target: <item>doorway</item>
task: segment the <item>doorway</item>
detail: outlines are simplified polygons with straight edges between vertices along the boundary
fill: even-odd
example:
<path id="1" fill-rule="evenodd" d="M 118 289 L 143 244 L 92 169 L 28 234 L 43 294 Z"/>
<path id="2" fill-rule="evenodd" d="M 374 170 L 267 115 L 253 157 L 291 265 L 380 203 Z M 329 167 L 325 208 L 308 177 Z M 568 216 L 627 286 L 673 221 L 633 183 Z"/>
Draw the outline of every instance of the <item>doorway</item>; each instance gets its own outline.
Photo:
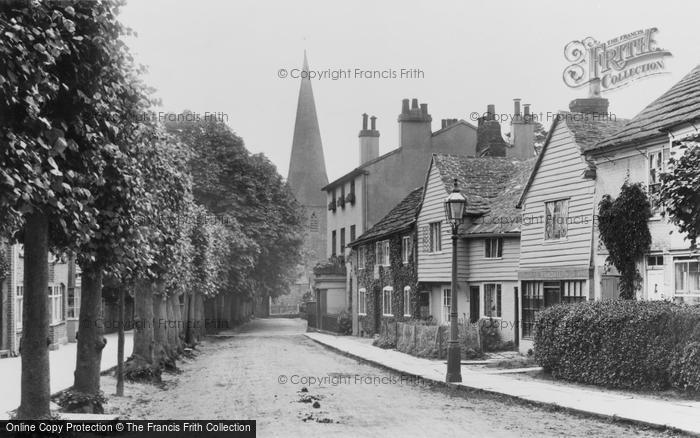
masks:
<path id="1" fill-rule="evenodd" d="M 470 311 L 470 322 L 474 323 L 478 322 L 480 315 L 480 286 L 476 285 L 477 286 L 469 286 Z"/>

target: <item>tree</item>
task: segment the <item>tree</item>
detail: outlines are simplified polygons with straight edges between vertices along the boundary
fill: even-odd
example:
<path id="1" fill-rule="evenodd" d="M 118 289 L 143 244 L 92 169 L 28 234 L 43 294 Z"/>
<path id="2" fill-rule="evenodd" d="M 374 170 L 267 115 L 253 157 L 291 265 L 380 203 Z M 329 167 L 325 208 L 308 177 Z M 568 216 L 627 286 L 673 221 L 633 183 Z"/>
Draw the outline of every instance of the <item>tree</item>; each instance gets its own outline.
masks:
<path id="1" fill-rule="evenodd" d="M 92 204 L 99 190 L 109 186 L 109 176 L 102 173 L 120 155 L 129 155 L 130 143 L 119 143 L 119 137 L 128 135 L 139 119 L 132 117 L 140 107 L 143 95 L 134 85 L 132 60 L 120 38 L 126 31 L 115 18 L 121 0 L 107 0 L 100 2 L 39 2 L 9 1 L 0 4 L 0 83 L 0 185 L 0 221 L 16 225 L 12 230 L 5 230 L 12 240 L 25 244 L 25 285 L 24 314 L 25 322 L 22 343 L 22 397 L 18 418 L 43 418 L 49 415 L 49 391 L 48 322 L 46 293 L 48 282 L 48 251 L 75 251 L 98 232 L 97 216 L 102 213 Z"/>
<path id="2" fill-rule="evenodd" d="M 673 157 L 669 161 L 671 171 L 661 175 L 661 188 L 659 194 L 659 198 L 665 209 L 662 214 L 668 215 L 672 223 L 676 225 L 681 232 L 687 234 L 691 249 L 697 249 L 697 240 L 700 235 L 700 148 L 696 142 L 686 142 L 681 145 L 680 150 L 685 152 L 677 159 Z"/>
<path id="3" fill-rule="evenodd" d="M 640 183 L 631 184 L 627 180 L 623 185 L 619 195 L 615 200 L 609 195 L 604 195 L 599 203 L 598 226 L 601 238 L 609 254 L 607 259 L 620 273 L 620 297 L 624 299 L 634 299 L 636 290 L 640 289 L 642 278 L 635 263 L 648 252 L 651 244 L 651 236 L 647 220 L 652 216 L 650 203 L 644 188 Z"/>

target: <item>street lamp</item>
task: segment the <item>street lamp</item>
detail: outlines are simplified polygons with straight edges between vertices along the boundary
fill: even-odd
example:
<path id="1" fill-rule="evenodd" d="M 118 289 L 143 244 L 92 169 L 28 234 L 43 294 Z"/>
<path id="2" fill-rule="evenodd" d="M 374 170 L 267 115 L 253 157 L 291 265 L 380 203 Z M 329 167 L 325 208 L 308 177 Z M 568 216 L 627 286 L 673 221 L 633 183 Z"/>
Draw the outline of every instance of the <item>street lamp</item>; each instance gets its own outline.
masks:
<path id="1" fill-rule="evenodd" d="M 452 193 L 444 200 L 445 214 L 452 227 L 452 269 L 450 307 L 450 338 L 448 342 L 447 357 L 447 369 L 446 382 L 461 382 L 461 354 L 458 337 L 457 280 L 457 253 L 458 229 L 463 220 L 463 216 L 467 200 L 460 192 L 457 179 L 454 179 L 454 187 Z"/>

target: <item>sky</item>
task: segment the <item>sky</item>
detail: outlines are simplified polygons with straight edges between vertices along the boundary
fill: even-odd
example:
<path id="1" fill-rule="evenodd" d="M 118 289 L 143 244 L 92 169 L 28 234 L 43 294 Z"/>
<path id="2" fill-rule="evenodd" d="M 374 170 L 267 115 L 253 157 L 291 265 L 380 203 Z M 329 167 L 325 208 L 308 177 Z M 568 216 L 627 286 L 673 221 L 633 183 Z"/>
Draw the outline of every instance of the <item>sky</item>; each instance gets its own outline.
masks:
<path id="1" fill-rule="evenodd" d="M 454 1 L 371 1 L 357 0 L 341 2 L 305 0 L 284 1 L 260 0 L 129 0 L 119 18 L 138 35 L 126 39 L 138 63 L 148 66 L 145 82 L 156 89 L 164 111 L 218 114 L 244 141 L 250 152 L 267 154 L 283 176 L 287 176 L 300 79 L 289 77 L 294 69 L 300 69 L 306 49 L 311 70 L 352 70 L 351 78 L 319 78 L 312 81 L 329 180 L 337 178 L 359 165 L 358 137 L 362 112 L 377 116 L 381 154 L 398 147 L 398 116 L 403 98 L 415 98 L 428 105 L 435 132 L 443 118 L 471 119 L 472 112 L 483 113 L 488 104 L 495 104 L 497 113 L 512 111 L 514 97 L 531 104 L 533 113 L 566 110 L 571 99 L 586 97 L 586 89 L 569 89 L 562 80 L 562 71 L 569 65 L 564 56 L 565 44 L 591 36 L 600 42 L 641 29 L 657 27 L 656 45 L 673 53 L 665 62 L 667 73 L 635 81 L 625 88 L 605 93 L 617 118 L 631 118 L 700 63 L 700 33 L 696 30 L 700 4 L 697 0 L 635 1 L 514 1 L 476 2 Z M 384 71 L 421 70 L 414 78 L 354 78 L 355 69 Z M 280 78 L 280 69 L 287 70 L 286 78 Z"/>

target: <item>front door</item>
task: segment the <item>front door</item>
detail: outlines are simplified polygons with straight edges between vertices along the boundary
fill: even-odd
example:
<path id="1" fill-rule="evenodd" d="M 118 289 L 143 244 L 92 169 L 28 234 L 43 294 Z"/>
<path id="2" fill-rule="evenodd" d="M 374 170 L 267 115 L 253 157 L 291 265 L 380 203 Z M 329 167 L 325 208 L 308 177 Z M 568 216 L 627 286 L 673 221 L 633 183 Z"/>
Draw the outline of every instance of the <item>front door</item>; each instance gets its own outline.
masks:
<path id="1" fill-rule="evenodd" d="M 480 286 L 469 286 L 470 311 L 470 322 L 474 323 L 478 322 L 480 315 Z"/>
<path id="2" fill-rule="evenodd" d="M 544 306 L 547 307 L 555 305 L 560 303 L 561 299 L 561 283 L 558 281 L 544 281 Z"/>
<path id="3" fill-rule="evenodd" d="M 647 270 L 647 300 L 662 300 L 665 298 L 664 289 L 664 271 L 660 269 Z"/>

